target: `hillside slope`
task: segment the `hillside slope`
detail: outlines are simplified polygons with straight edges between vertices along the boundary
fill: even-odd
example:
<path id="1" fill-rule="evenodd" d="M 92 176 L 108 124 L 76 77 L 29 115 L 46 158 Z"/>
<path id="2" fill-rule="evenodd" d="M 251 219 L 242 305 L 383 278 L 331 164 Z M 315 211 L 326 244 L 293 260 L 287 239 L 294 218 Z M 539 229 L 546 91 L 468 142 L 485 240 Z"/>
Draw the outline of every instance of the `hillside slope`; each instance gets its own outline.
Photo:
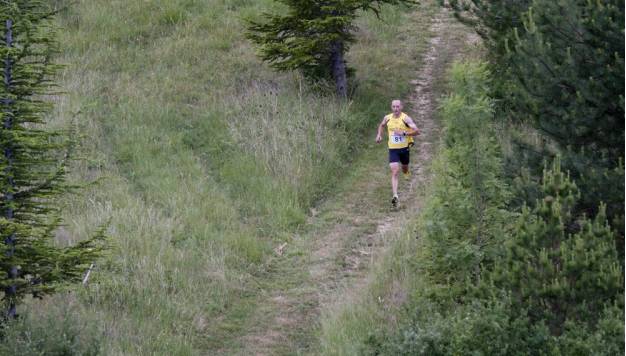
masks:
<path id="1" fill-rule="evenodd" d="M 74 112 L 82 139 L 80 160 L 72 167 L 72 180 L 99 182 L 64 201 L 67 225 L 57 234 L 60 245 L 76 242 L 102 223 L 110 221 L 111 250 L 107 258 L 96 268 L 88 288 L 28 304 L 24 327 L 45 341 L 37 346 L 24 340 L 23 348 L 65 344 L 77 353 L 96 349 L 105 354 L 197 354 L 222 346 L 224 337 L 247 329 L 252 311 L 259 306 L 259 285 L 273 278 L 271 267 L 272 249 L 300 232 L 314 203 L 332 193 L 362 149 L 362 144 L 387 108 L 389 99 L 405 94 L 426 38 L 420 32 L 436 5 L 426 2 L 417 9 L 384 8 L 381 21 L 368 14 L 359 19 L 358 41 L 348 58 L 357 71 L 354 99 L 346 106 L 320 94 L 294 73 L 276 74 L 255 57 L 253 48 L 244 38 L 244 19 L 269 9 L 281 11 L 272 1 L 174 0 L 145 1 L 58 1 L 58 5 L 67 6 L 59 15 L 59 38 L 63 54 L 59 61 L 67 65 L 59 82 L 67 94 L 58 98 L 51 125 L 68 126 Z"/>
<path id="2" fill-rule="evenodd" d="M 220 350 L 222 354 L 261 355 L 300 354 L 360 354 L 360 350 L 351 346 L 352 339 L 361 337 L 358 327 L 337 322 L 336 318 L 352 304 L 359 304 L 371 280 L 371 271 L 380 261 L 386 251 L 419 214 L 422 203 L 422 194 L 429 182 L 429 166 L 438 142 L 439 129 L 435 114 L 440 86 L 445 70 L 453 59 L 458 56 L 468 38 L 468 32 L 445 11 L 433 11 L 432 16 L 425 22 L 419 14 L 413 14 L 413 19 L 423 27 L 420 32 L 428 35 L 424 44 L 426 48 L 416 62 L 420 64 L 410 81 L 415 88 L 407 97 L 407 111 L 415 120 L 421 132 L 412 151 L 411 179 L 403 179 L 400 186 L 401 205 L 399 210 L 390 209 L 389 173 L 387 166 L 387 151 L 384 144 L 376 145 L 371 138 L 364 153 L 338 187 L 337 193 L 315 208 L 315 214 L 309 218 L 302 234 L 283 248 L 282 255 L 272 263 L 277 272 L 275 285 L 264 290 L 264 304 L 256 312 L 248 332 L 236 339 L 240 345 Z M 389 288 L 383 292 L 383 299 L 398 298 L 408 292 L 394 288 Z M 335 348 L 329 346 L 329 342 L 336 343 Z"/>

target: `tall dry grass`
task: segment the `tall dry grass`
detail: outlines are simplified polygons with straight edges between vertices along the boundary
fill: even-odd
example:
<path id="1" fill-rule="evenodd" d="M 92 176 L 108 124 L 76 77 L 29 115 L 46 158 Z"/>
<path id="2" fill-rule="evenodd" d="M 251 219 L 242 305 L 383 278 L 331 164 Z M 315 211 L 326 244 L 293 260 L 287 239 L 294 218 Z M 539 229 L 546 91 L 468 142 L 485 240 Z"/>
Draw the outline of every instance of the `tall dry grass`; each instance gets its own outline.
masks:
<path id="1" fill-rule="evenodd" d="M 287 239 L 303 224 L 310 205 L 330 192 L 359 151 L 363 140 L 387 108 L 387 101 L 406 90 L 415 48 L 411 41 L 400 42 L 409 15 L 406 9 L 385 8 L 382 23 L 369 14 L 358 20 L 362 28 L 349 60 L 357 70 L 354 100 L 346 105 L 324 95 L 303 81 L 297 73 L 276 74 L 256 58 L 253 47 L 243 38 L 244 19 L 268 9 L 280 9 L 272 1 L 227 0 L 55 1 L 68 7 L 58 15 L 60 44 L 64 52 L 58 61 L 67 65 L 58 80 L 67 94 L 56 99 L 56 110 L 50 118 L 50 125 L 67 126 L 75 112 L 81 141 L 79 158 L 72 167 L 71 180 L 98 182 L 63 201 L 66 226 L 58 233 L 59 243 L 74 243 L 108 220 L 111 249 L 95 269 L 88 287 L 53 296 L 43 301 L 30 301 L 22 307 L 27 321 L 14 328 L 13 341 L 2 350 L 15 354 L 43 349 L 63 336 L 63 327 L 33 328 L 44 319 L 51 326 L 61 319 L 77 325 L 89 325 L 89 333 L 68 344 L 67 354 L 91 350 L 106 354 L 198 354 L 219 345 L 220 332 L 234 332 L 253 306 L 249 301 L 258 293 L 256 281 L 266 273 L 264 263 L 276 242 Z M 232 328 L 215 332 L 214 320 L 232 321 Z"/>

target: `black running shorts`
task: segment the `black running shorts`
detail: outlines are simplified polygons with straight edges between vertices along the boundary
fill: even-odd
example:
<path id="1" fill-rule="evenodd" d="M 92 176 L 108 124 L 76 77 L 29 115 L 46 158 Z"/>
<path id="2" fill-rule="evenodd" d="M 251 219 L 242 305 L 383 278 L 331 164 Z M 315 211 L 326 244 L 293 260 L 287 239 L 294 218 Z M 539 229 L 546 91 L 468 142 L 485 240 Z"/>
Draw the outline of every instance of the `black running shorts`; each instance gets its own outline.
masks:
<path id="1" fill-rule="evenodd" d="M 404 148 L 396 149 L 389 149 L 389 161 L 390 163 L 399 162 L 403 165 L 408 165 L 409 163 L 410 156 L 408 147 Z"/>

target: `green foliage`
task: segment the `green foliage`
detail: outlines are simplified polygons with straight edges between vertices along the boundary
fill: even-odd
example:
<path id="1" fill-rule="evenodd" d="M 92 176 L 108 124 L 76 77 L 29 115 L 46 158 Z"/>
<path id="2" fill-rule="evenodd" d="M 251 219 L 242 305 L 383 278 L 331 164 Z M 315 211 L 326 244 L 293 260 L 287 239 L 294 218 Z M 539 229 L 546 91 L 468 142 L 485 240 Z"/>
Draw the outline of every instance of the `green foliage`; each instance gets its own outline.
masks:
<path id="1" fill-rule="evenodd" d="M 500 1 L 459 0 L 450 2 L 457 15 L 473 25 L 486 41 L 490 69 L 496 74 L 491 93 L 498 102 L 497 117 L 516 124 L 509 131 L 519 131 L 524 124 L 531 124 L 538 134 L 518 133 L 511 134 L 514 147 L 509 156 L 505 157 L 507 174 L 516 182 L 516 198 L 511 202 L 519 207 L 525 203 L 532 205 L 539 193 L 536 189 L 544 162 L 560 154 L 564 167 L 577 183 L 581 195 L 574 214 L 598 215 L 600 205 L 605 205 L 605 213 L 615 234 L 615 244 L 619 254 L 623 257 L 624 235 L 624 166 L 624 0 L 599 1 L 577 0 L 552 1 L 548 0 Z"/>
<path id="2" fill-rule="evenodd" d="M 485 302 L 477 300 L 465 305 L 458 305 L 454 308 L 445 312 L 438 312 L 435 304 L 425 301 L 420 304 L 416 305 L 412 323 L 400 332 L 389 339 L 381 350 L 381 354 L 390 355 L 524 355 L 532 354 L 538 355 L 551 353 L 546 351 L 549 334 L 546 328 L 542 324 L 531 325 L 526 317 L 512 318 L 509 314 L 509 301 L 504 295 L 503 298 L 495 299 Z"/>
<path id="3" fill-rule="evenodd" d="M 342 52 L 347 52 L 350 46 L 355 40 L 355 21 L 360 11 L 372 11 L 378 14 L 384 4 L 414 4 L 413 0 L 335 0 L 322 2 L 313 0 L 278 0 L 287 7 L 287 13 L 283 15 L 265 13 L 264 16 L 267 21 L 262 23 L 251 21 L 249 27 L 248 37 L 259 46 L 259 54 L 263 60 L 270 62 L 271 66 L 278 70 L 301 70 L 305 76 L 314 79 L 332 79 L 332 43 L 343 43 Z"/>
<path id="4" fill-rule="evenodd" d="M 445 121 L 444 148 L 434 166 L 433 191 L 422 212 L 415 258 L 406 264 L 415 270 L 405 283 L 414 286 L 412 300 L 406 304 L 411 319 L 396 330 L 373 327 L 363 351 L 368 354 L 445 355 L 453 354 L 496 355 L 623 355 L 624 273 L 623 265 L 624 175 L 623 161 L 624 131 L 623 1 L 468 1 L 448 1 L 463 21 L 472 24 L 485 41 L 491 77 L 474 73 L 475 80 L 453 72 L 452 95 L 445 99 L 441 112 Z M 486 124 L 496 118 L 506 123 L 499 128 L 514 139 L 511 149 L 505 139 L 496 141 L 508 150 L 505 156 L 493 142 L 500 133 Z M 487 237 L 485 245 L 477 243 L 476 231 Z M 553 162 L 548 170 L 545 162 Z"/>
<path id="5" fill-rule="evenodd" d="M 498 74 L 495 95 L 502 100 L 499 108 L 513 120 L 533 123 L 536 128 L 556 142 L 563 148 L 569 148 L 578 153 L 586 149 L 585 154 L 597 157 L 605 154 L 614 165 L 623 156 L 624 138 L 624 0 L 600 1 L 577 0 L 557 1 L 542 0 L 526 1 L 482 1 L 470 0 L 451 2 L 460 17 L 466 10 L 472 14 L 476 28 L 486 40 L 493 71 Z"/>
<path id="6" fill-rule="evenodd" d="M 4 291 L 4 301 L 7 317 L 14 318 L 16 303 L 28 294 L 38 297 L 52 292 L 62 283 L 79 280 L 87 267 L 99 255 L 101 234 L 67 248 L 54 247 L 54 232 L 60 226 L 58 197 L 71 188 L 65 182 L 69 153 L 73 142 L 61 132 L 41 128 L 51 108 L 50 102 L 45 100 L 45 95 L 51 94 L 54 87 L 53 76 L 59 67 L 50 62 L 57 49 L 54 30 L 50 22 L 51 12 L 45 2 L 33 1 L 15 1 L 0 3 L 0 53 L 3 82 L 0 86 L 1 120 L 0 140 L 3 150 L 0 160 L 0 212 L 0 233 L 4 241 L 0 252 L 2 256 L 0 263 L 0 286 Z"/>
<path id="7" fill-rule="evenodd" d="M 613 245 L 613 234 L 602 211 L 592 220 L 570 214 L 578 198 L 577 187 L 561 169 L 557 159 L 550 170 L 546 170 L 541 187 L 543 198 L 534 209 L 526 208 L 520 216 L 492 266 L 483 271 L 483 280 L 463 298 L 449 299 L 455 292 L 432 284 L 424 286 L 411 306 L 412 314 L 411 321 L 392 336 L 378 336 L 374 350 L 380 354 L 421 355 L 477 354 L 484 355 L 616 355 L 623 354 L 623 272 Z M 439 291 L 432 295 L 431 290 Z"/>
<path id="8" fill-rule="evenodd" d="M 505 352 L 519 336 L 511 325 L 517 323 L 507 315 L 507 300 L 488 302 L 472 299 L 474 288 L 485 278 L 485 274 L 497 258 L 500 248 L 507 235 L 506 225 L 512 214 L 504 209 L 510 194 L 501 177 L 502 171 L 499 148 L 494 138 L 493 117 L 493 103 L 487 94 L 490 75 L 484 63 L 455 63 L 450 72 L 451 94 L 442 100 L 441 109 L 445 136 L 439 156 L 433 164 L 433 177 L 432 190 L 420 217 L 417 231 L 419 241 L 413 246 L 416 250 L 404 267 L 411 269 L 408 285 L 415 286 L 411 300 L 407 303 L 408 319 L 396 332 L 374 329 L 364 346 L 364 354 L 405 355 L 443 355 L 482 352 L 486 354 Z M 486 345 L 484 340 L 487 336 L 492 340 Z"/>
<path id="9" fill-rule="evenodd" d="M 527 10 L 532 1 L 530 0 L 502 0 L 498 1 L 470 0 L 451 0 L 446 4 L 454 10 L 455 17 L 464 23 L 468 24 L 473 27 L 482 38 L 488 50 L 488 57 L 491 62 L 501 63 L 502 58 L 507 52 L 506 42 L 510 35 L 511 28 L 521 27 L 522 23 L 520 15 Z M 504 73 L 499 71 L 505 68 L 497 65 L 490 69 L 495 72 L 494 75 L 499 75 Z M 493 83 L 498 85 L 498 79 Z M 494 78 L 501 78 L 497 76 Z"/>
<path id="10" fill-rule="evenodd" d="M 505 96 L 506 104 L 510 104 L 514 117 L 519 119 L 530 118 L 538 129 L 552 138 L 563 147 L 568 147 L 577 152 L 587 150 L 586 154 L 598 157 L 602 154 L 608 155 L 613 163 L 623 156 L 624 138 L 624 4 L 624 0 L 604 1 L 569 0 L 561 2 L 547 1 L 535 1 L 526 13 L 522 14 L 523 28 L 513 29 L 513 36 L 507 44 L 510 51 L 506 58 L 514 79 L 510 94 Z"/>
<path id="11" fill-rule="evenodd" d="M 357 19 L 363 40 L 353 45 L 350 62 L 359 70 L 354 79 L 360 82 L 350 106 L 319 94 L 297 73 L 277 74 L 261 64 L 244 35 L 246 23 L 241 20 L 271 8 L 271 0 L 154 0 L 125 2 L 101 0 L 79 2 L 60 0 L 57 21 L 61 51 L 56 60 L 67 64 L 59 74 L 59 84 L 68 94 L 57 98 L 47 128 L 66 127 L 73 111 L 83 112 L 75 128 L 83 139 L 76 150 L 87 159 L 71 161 L 68 183 L 96 179 L 102 183 L 63 198 L 62 218 L 67 224 L 56 240 L 65 246 L 110 219 L 109 233 L 113 252 L 98 264 L 78 302 L 87 311 L 73 318 L 92 322 L 107 335 L 98 339 L 102 353 L 132 355 L 157 354 L 209 354 L 234 347 L 254 321 L 255 310 L 267 307 L 266 291 L 285 282 L 281 274 L 300 273 L 301 269 L 276 270 L 274 248 L 287 241 L 291 249 L 311 206 L 336 188 L 350 164 L 367 148 L 357 137 L 377 123 L 379 113 L 388 108 L 388 92 L 404 93 L 410 84 L 387 79 L 409 75 L 415 67 L 413 61 L 427 36 L 399 48 L 393 44 L 408 33 L 424 33 L 413 28 L 417 17 L 399 8 L 384 7 L 380 17 L 394 21 L 377 21 L 371 12 Z M 59 302 L 38 309 L 41 315 L 55 314 L 66 300 L 59 292 Z M 400 52 L 400 56 L 383 56 L 368 50 L 373 47 Z M 28 319 L 33 339 L 45 330 L 33 327 L 37 319 Z M 165 20 L 175 14 L 176 21 Z M 308 251 L 293 251 L 304 256 Z"/>
<path id="12" fill-rule="evenodd" d="M 518 315 L 512 314 L 510 300 L 504 295 L 499 298 L 494 298 L 487 301 L 475 301 L 470 304 L 457 306 L 454 310 L 446 315 L 432 311 L 435 307 L 431 304 L 422 304 L 416 312 L 412 323 L 400 332 L 382 341 L 372 354 L 387 355 L 554 355 L 623 355 L 623 309 L 611 306 L 604 308 L 600 311 L 600 319 L 597 328 L 591 328 L 583 324 L 567 322 L 565 332 L 557 338 L 551 335 L 549 329 L 544 323 L 531 321 L 525 314 Z"/>
<path id="13" fill-rule="evenodd" d="M 563 166 L 574 172 L 571 177 L 575 180 L 581 194 L 576 211 L 592 216 L 598 214 L 600 206 L 604 207 L 606 216 L 615 234 L 615 240 L 616 250 L 622 261 L 624 260 L 624 171 L 623 159 L 619 159 L 617 163 L 609 163 L 606 159 L 585 155 L 574 154 L 568 150 L 563 157 Z"/>
<path id="14" fill-rule="evenodd" d="M 0 355 L 20 355 L 29 356 L 39 355 L 62 356 L 93 356 L 101 354 L 100 338 L 105 337 L 89 319 L 81 319 L 78 314 L 74 303 L 69 303 L 56 296 L 51 298 L 53 302 L 62 304 L 59 309 L 42 315 L 41 310 L 29 310 L 20 315 L 19 319 L 9 321 L 4 330 L 3 339 L 0 345 Z M 47 301 L 50 306 L 51 302 Z"/>
<path id="15" fill-rule="evenodd" d="M 494 247 L 501 243 L 505 233 L 502 226 L 508 215 L 504 209 L 507 198 L 506 186 L 500 177 L 501 169 L 498 146 L 495 141 L 491 122 L 493 113 L 492 102 L 487 96 L 488 73 L 484 64 L 469 63 L 455 65 L 451 71 L 451 86 L 456 90 L 443 101 L 441 107 L 445 133 L 445 146 L 434 168 L 436 178 L 431 199 L 423 214 L 423 225 L 422 236 L 429 257 L 427 261 L 428 269 L 437 283 L 442 283 L 447 287 L 464 289 L 464 282 L 479 279 L 481 267 L 493 259 Z"/>
<path id="16" fill-rule="evenodd" d="M 568 175 L 561 171 L 560 162 L 557 158 L 550 170 L 545 171 L 541 189 L 543 197 L 532 210 L 525 208 L 513 232 L 513 238 L 506 242 L 506 252 L 492 273 L 495 285 L 512 293 L 514 310 L 526 310 L 532 322 L 545 322 L 553 334 L 560 335 L 566 322 L 581 324 L 595 325 L 604 307 L 623 300 L 623 271 L 614 246 L 614 234 L 607 223 L 603 206 L 593 219 L 572 215 L 579 196 L 578 189 Z"/>
<path id="17" fill-rule="evenodd" d="M 446 125 L 444 141 L 446 145 L 435 167 L 434 191 L 422 214 L 420 243 L 413 263 L 415 270 L 413 298 L 408 304 L 410 319 L 396 331 L 376 330 L 368 340 L 366 351 L 372 354 L 407 355 L 440 355 L 461 354 L 490 355 L 602 355 L 623 354 L 624 272 L 615 247 L 615 233 L 608 223 L 604 205 L 599 206 L 595 215 L 580 214 L 581 194 L 573 179 L 563 171 L 560 158 L 555 159 L 549 169 L 545 168 L 540 182 L 522 177 L 519 182 L 537 201 L 523 208 L 521 213 L 506 211 L 482 215 L 487 218 L 482 231 L 491 231 L 492 248 L 477 244 L 473 234 L 480 221 L 471 213 L 479 207 L 471 197 L 471 190 L 482 185 L 471 185 L 471 153 L 463 147 L 471 142 L 480 142 L 480 136 L 493 137 L 495 133 L 488 126 L 493 111 L 478 108 L 476 97 L 490 100 L 486 93 L 487 74 L 481 66 L 463 65 L 452 71 L 452 86 L 454 94 L 445 99 L 442 110 Z M 500 181 L 501 164 L 481 165 L 487 172 L 483 172 L 483 189 L 491 194 L 486 206 L 504 208 L 510 195 L 508 187 Z M 489 162 L 498 162 L 501 152 L 484 150 L 482 158 Z M 473 129 L 480 121 L 487 123 L 479 130 Z M 472 119 L 479 112 L 481 120 Z"/>

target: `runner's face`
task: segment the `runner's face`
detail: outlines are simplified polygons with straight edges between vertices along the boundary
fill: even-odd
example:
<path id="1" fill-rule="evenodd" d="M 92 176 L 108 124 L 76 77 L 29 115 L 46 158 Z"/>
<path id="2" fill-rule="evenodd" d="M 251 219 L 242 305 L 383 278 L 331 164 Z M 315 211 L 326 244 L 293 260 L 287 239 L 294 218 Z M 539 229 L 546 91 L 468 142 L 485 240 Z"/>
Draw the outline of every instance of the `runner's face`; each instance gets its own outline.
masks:
<path id="1" fill-rule="evenodd" d="M 399 115 L 400 114 L 403 107 L 402 106 L 401 102 L 397 101 L 393 101 L 391 107 L 392 110 L 395 115 Z"/>

